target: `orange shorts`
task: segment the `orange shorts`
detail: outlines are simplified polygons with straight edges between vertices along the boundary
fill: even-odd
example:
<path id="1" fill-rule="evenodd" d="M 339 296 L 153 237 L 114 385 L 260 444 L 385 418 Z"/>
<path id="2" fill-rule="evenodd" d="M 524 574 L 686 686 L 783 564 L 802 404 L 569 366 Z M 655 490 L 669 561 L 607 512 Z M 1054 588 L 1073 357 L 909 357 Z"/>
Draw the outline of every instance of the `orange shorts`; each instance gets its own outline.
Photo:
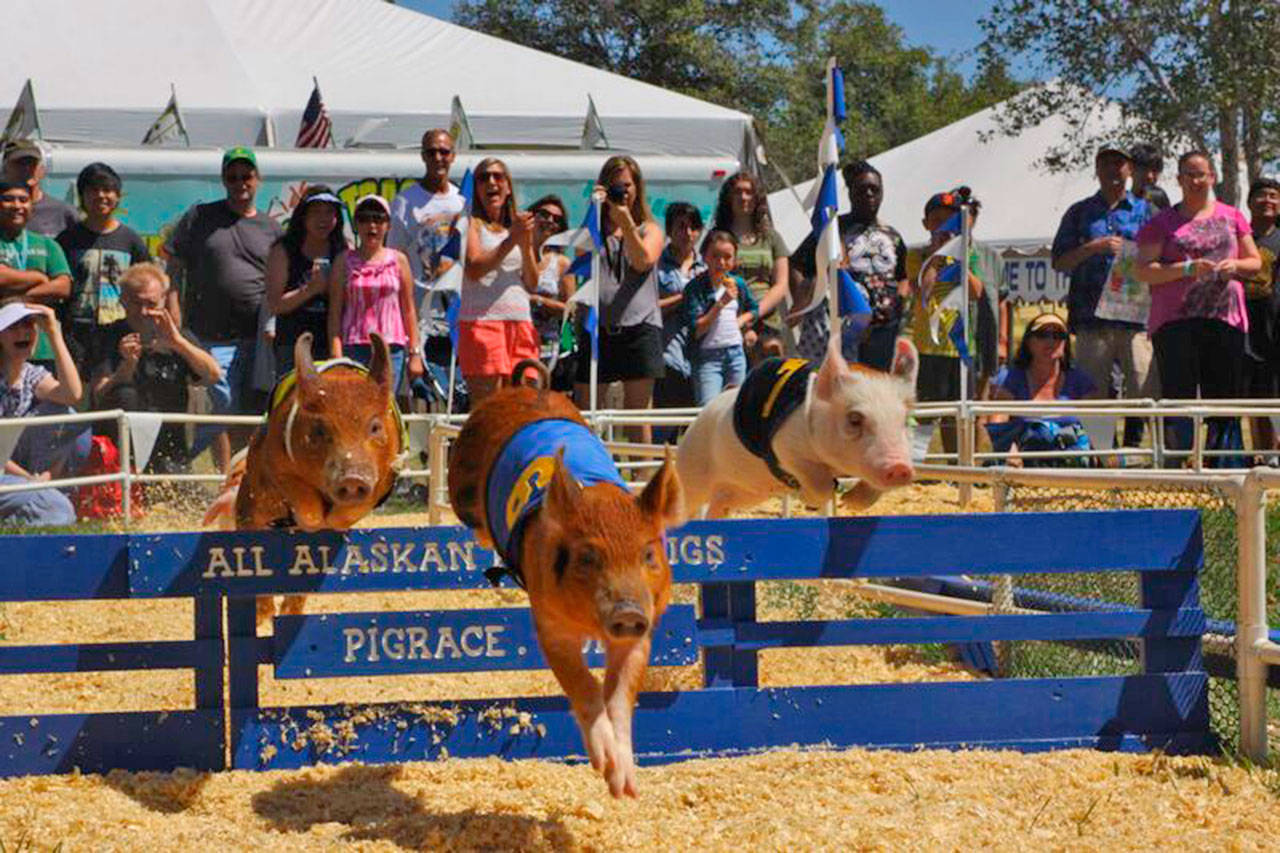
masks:
<path id="1" fill-rule="evenodd" d="M 526 321 L 461 321 L 459 325 L 458 346 L 458 362 L 463 376 L 494 376 L 509 377 L 515 365 L 520 361 L 527 358 L 538 359 L 540 354 L 539 339 L 533 323 Z"/>

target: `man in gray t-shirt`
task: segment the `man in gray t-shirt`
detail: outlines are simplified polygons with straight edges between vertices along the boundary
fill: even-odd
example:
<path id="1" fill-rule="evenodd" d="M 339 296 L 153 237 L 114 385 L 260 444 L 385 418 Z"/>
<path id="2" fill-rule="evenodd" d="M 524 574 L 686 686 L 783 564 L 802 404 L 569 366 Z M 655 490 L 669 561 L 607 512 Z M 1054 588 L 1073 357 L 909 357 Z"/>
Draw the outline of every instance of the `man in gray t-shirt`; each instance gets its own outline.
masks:
<path id="1" fill-rule="evenodd" d="M 26 228 L 33 232 L 54 237 L 78 222 L 78 214 L 72 206 L 43 192 L 40 183 L 45 174 L 44 155 L 40 145 L 33 140 L 24 139 L 11 142 L 4 147 L 3 168 L 4 180 L 28 186 L 31 197 L 31 209 Z"/>
<path id="2" fill-rule="evenodd" d="M 252 389 L 252 369 L 258 332 L 258 312 L 264 298 L 266 261 L 270 247 L 284 234 L 281 228 L 254 204 L 261 181 L 254 151 L 238 146 L 225 152 L 222 162 L 222 178 L 227 198 L 216 202 L 195 205 L 183 215 L 164 247 L 171 277 L 182 283 L 184 321 L 219 363 L 223 378 L 209 388 L 215 414 L 257 414 L 263 409 L 263 396 Z M 198 430 L 193 452 L 198 452 L 218 431 Z M 231 449 L 220 440 L 215 455 L 224 464 Z"/>

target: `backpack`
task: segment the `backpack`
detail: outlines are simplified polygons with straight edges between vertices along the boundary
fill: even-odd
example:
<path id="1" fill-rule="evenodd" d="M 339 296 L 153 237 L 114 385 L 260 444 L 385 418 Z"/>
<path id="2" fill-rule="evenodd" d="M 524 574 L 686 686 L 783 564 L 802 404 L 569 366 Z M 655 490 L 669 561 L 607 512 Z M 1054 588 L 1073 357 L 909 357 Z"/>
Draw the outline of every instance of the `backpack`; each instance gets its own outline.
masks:
<path id="1" fill-rule="evenodd" d="M 81 486 L 76 491 L 74 500 L 78 519 L 107 519 L 120 517 L 122 510 L 122 486 L 118 481 Z M 90 454 L 78 475 L 83 476 L 93 476 L 120 472 L 120 457 L 115 443 L 107 436 L 94 435 L 91 440 Z M 141 483 L 133 483 L 131 491 L 131 516 L 136 519 L 143 515 L 143 492 Z"/>

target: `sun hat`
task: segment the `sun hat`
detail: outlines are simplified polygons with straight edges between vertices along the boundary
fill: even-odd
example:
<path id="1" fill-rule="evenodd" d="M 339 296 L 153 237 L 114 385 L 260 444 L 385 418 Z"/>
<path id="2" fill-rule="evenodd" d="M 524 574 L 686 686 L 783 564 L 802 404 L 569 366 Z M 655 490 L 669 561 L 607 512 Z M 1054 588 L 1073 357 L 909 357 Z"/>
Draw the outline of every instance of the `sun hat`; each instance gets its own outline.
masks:
<path id="1" fill-rule="evenodd" d="M 1030 333 L 1049 327 L 1056 327 L 1065 332 L 1068 330 L 1065 320 L 1055 313 L 1049 312 L 1038 315 L 1030 321 L 1027 327 L 1027 332 Z"/>
<path id="2" fill-rule="evenodd" d="M 3 155 L 3 161 L 34 158 L 42 161 L 44 156 L 43 150 L 37 141 L 30 139 L 20 139 L 8 143 L 4 146 Z"/>
<path id="3" fill-rule="evenodd" d="M 374 194 L 368 194 L 357 200 L 354 210 L 358 214 L 362 207 L 369 205 L 376 205 L 389 219 L 391 215 L 390 203 L 384 197 Z"/>
<path id="4" fill-rule="evenodd" d="M 0 308 L 0 331 L 3 331 L 30 316 L 40 315 L 40 311 L 21 302 L 12 302 Z"/>

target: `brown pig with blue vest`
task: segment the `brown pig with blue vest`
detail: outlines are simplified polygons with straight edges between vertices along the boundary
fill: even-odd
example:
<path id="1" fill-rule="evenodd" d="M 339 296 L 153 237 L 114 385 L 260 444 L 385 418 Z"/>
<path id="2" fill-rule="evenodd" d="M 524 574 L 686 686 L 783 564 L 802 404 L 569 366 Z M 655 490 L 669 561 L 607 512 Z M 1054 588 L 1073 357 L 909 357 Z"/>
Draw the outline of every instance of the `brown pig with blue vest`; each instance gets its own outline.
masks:
<path id="1" fill-rule="evenodd" d="M 672 576 L 663 545 L 664 528 L 682 515 L 681 490 L 672 462 L 665 462 L 639 496 L 634 496 L 620 476 L 608 452 L 566 396 L 547 390 L 546 368 L 526 360 L 515 367 L 513 386 L 527 369 L 538 371 L 540 387 L 511 387 L 492 394 L 471 413 L 451 451 L 448 475 L 449 499 L 459 519 L 474 531 L 478 542 L 499 552 L 505 569 L 527 591 L 541 650 L 569 699 L 593 768 L 603 775 L 614 797 L 637 794 L 632 735 L 633 707 L 648 664 L 653 630 L 668 605 Z M 605 647 L 606 665 L 603 683 L 592 674 L 583 657 L 584 642 L 595 639 Z"/>

